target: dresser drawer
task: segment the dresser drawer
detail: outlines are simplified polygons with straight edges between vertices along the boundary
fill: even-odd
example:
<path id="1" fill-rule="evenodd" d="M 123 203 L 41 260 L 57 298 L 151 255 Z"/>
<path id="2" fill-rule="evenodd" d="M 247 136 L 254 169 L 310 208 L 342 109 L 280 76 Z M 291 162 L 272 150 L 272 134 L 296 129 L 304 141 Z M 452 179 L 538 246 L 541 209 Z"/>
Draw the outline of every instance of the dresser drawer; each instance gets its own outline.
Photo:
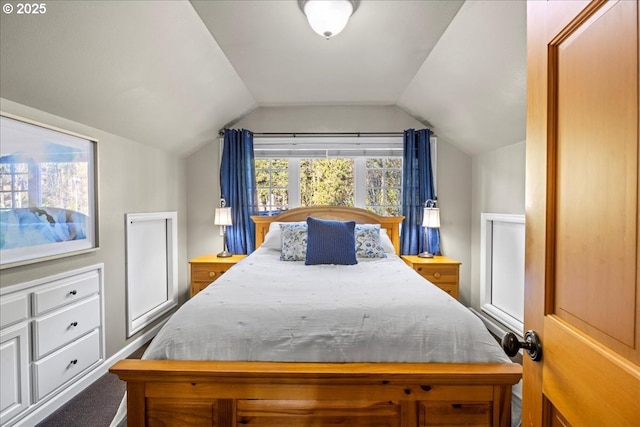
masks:
<path id="1" fill-rule="evenodd" d="M 191 270 L 191 282 L 205 282 L 210 283 L 218 278 L 230 268 L 231 268 L 233 264 L 202 264 L 198 265 L 192 265 Z"/>
<path id="2" fill-rule="evenodd" d="M 38 315 L 43 313 L 83 299 L 93 294 L 98 294 L 100 287 L 100 280 L 97 272 L 94 271 L 86 273 L 80 274 L 54 282 L 53 285 L 33 293 L 33 301 L 34 315 Z"/>
<path id="3" fill-rule="evenodd" d="M 100 300 L 98 294 L 94 296 L 41 317 L 34 320 L 34 355 L 35 359 L 39 359 L 54 350 L 63 346 L 90 331 L 100 326 Z"/>
<path id="4" fill-rule="evenodd" d="M 0 302 L 0 327 L 3 328 L 20 322 L 25 320 L 29 317 L 28 296 L 27 294 L 19 294 L 21 295 L 4 297 Z"/>
<path id="5" fill-rule="evenodd" d="M 41 360 L 34 363 L 35 391 L 36 400 L 40 400 L 56 389 L 72 379 L 100 360 L 100 335 L 99 330 L 94 330 L 93 332 L 79 339 L 72 344 L 55 352 Z"/>
<path id="6" fill-rule="evenodd" d="M 453 283 L 458 283 L 458 271 L 459 269 L 457 265 L 440 265 L 432 264 L 430 265 L 414 265 L 414 269 L 421 275 L 431 282 L 436 284 Z"/>

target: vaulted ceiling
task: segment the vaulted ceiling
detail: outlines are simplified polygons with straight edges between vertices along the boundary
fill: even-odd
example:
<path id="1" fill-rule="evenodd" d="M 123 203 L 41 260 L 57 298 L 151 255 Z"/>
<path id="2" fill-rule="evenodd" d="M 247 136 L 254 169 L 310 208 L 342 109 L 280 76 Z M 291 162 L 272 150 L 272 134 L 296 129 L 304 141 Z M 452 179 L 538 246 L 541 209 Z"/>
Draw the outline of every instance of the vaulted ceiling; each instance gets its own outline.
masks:
<path id="1" fill-rule="evenodd" d="M 312 32 L 295 0 L 135 1 L 87 1 L 48 1 L 46 15 L 30 16 L 2 13 L 0 24 L 0 97 L 138 141 L 182 154 L 191 153 L 214 138 L 220 128 L 263 106 L 342 106 L 377 105 L 396 106 L 434 129 L 440 136 L 471 155 L 524 140 L 526 75 L 525 6 L 524 1 L 444 0 L 362 0 L 344 31 L 328 41 Z"/>

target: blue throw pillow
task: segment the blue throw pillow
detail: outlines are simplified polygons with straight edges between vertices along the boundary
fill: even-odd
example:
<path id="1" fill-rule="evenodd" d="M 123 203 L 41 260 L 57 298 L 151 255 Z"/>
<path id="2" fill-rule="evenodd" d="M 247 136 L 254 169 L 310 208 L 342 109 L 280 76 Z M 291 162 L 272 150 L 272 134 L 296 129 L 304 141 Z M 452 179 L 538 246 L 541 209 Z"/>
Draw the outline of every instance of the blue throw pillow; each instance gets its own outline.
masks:
<path id="1" fill-rule="evenodd" d="M 348 221 L 344 222 L 340 221 L 326 220 L 308 217 L 307 222 L 308 229 L 306 258 L 305 265 L 329 264 L 346 265 L 352 265 L 357 264 L 355 245 L 355 221 Z"/>

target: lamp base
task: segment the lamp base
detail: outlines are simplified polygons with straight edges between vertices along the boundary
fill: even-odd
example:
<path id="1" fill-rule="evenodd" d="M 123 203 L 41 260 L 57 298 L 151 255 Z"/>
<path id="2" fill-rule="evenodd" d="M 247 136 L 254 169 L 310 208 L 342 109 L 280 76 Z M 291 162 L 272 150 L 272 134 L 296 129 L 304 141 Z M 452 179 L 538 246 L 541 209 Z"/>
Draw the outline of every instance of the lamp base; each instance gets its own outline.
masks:
<path id="1" fill-rule="evenodd" d="M 421 252 L 423 253 L 419 253 L 417 256 L 421 258 L 433 258 L 434 256 L 434 255 L 428 252 Z"/>
<path id="2" fill-rule="evenodd" d="M 231 255 L 233 254 L 225 250 L 223 250 L 223 251 L 217 254 L 217 257 L 225 258 L 233 256 Z"/>

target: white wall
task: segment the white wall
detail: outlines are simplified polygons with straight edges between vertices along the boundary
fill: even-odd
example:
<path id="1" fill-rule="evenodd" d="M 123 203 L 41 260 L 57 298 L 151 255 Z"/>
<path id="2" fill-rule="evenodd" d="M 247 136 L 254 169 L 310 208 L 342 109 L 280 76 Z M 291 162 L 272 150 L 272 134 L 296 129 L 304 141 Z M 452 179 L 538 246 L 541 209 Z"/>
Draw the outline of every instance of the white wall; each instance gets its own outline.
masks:
<path id="1" fill-rule="evenodd" d="M 292 107 L 270 107 L 258 108 L 243 118 L 234 123 L 230 128 L 245 128 L 255 132 L 400 132 L 410 128 L 419 129 L 427 127 L 397 107 L 389 106 L 344 106 Z"/>
<path id="2" fill-rule="evenodd" d="M 104 263 L 105 267 L 106 356 L 110 357 L 124 347 L 128 341 L 126 336 L 125 241 L 125 213 L 164 211 L 178 211 L 178 283 L 180 300 L 185 301 L 188 295 L 187 261 L 186 254 L 187 229 L 186 176 L 184 159 L 159 149 L 138 143 L 109 133 L 4 99 L 0 99 L 0 107 L 2 111 L 98 139 L 99 201 L 99 229 L 100 249 L 92 253 L 79 255 L 2 270 L 0 286 L 4 287 L 97 263 Z"/>
<path id="3" fill-rule="evenodd" d="M 409 128 L 419 129 L 427 127 L 397 107 L 385 106 L 340 106 L 336 107 L 261 107 L 227 127 L 234 128 L 245 128 L 255 132 L 401 132 Z M 470 269 L 471 157 L 447 142 L 439 139 L 438 144 L 438 194 L 442 215 L 441 241 L 444 254 L 462 261 L 461 281 L 468 289 Z M 222 241 L 217 227 L 213 226 L 213 210 L 219 201 L 219 142 L 217 138 L 187 159 L 188 180 L 189 226 L 188 254 L 190 258 L 209 253 L 218 253 L 222 248 Z"/>
<path id="4" fill-rule="evenodd" d="M 460 301 L 467 306 L 469 297 L 471 268 L 470 263 L 471 258 L 470 245 L 471 221 L 471 200 L 472 196 L 471 183 L 471 172 L 472 166 L 471 157 L 451 144 L 439 139 L 438 144 L 438 169 L 437 190 L 438 200 L 441 211 L 441 251 L 443 255 L 453 258 L 461 262 L 460 273 Z"/>
<path id="5" fill-rule="evenodd" d="M 218 138 L 208 144 L 187 158 L 187 199 L 189 207 L 188 214 L 188 245 L 187 254 L 189 259 L 203 255 L 219 253 L 223 248 L 223 244 L 219 226 L 214 226 L 214 209 L 219 206 L 220 192 L 219 167 L 220 159 L 219 155 L 220 149 Z"/>
<path id="6" fill-rule="evenodd" d="M 475 156 L 472 161 L 471 262 L 471 285 L 467 292 L 465 299 L 468 305 L 479 310 L 480 298 L 480 214 L 484 212 L 508 214 L 525 214 L 525 142 L 523 141 L 499 149 Z"/>

